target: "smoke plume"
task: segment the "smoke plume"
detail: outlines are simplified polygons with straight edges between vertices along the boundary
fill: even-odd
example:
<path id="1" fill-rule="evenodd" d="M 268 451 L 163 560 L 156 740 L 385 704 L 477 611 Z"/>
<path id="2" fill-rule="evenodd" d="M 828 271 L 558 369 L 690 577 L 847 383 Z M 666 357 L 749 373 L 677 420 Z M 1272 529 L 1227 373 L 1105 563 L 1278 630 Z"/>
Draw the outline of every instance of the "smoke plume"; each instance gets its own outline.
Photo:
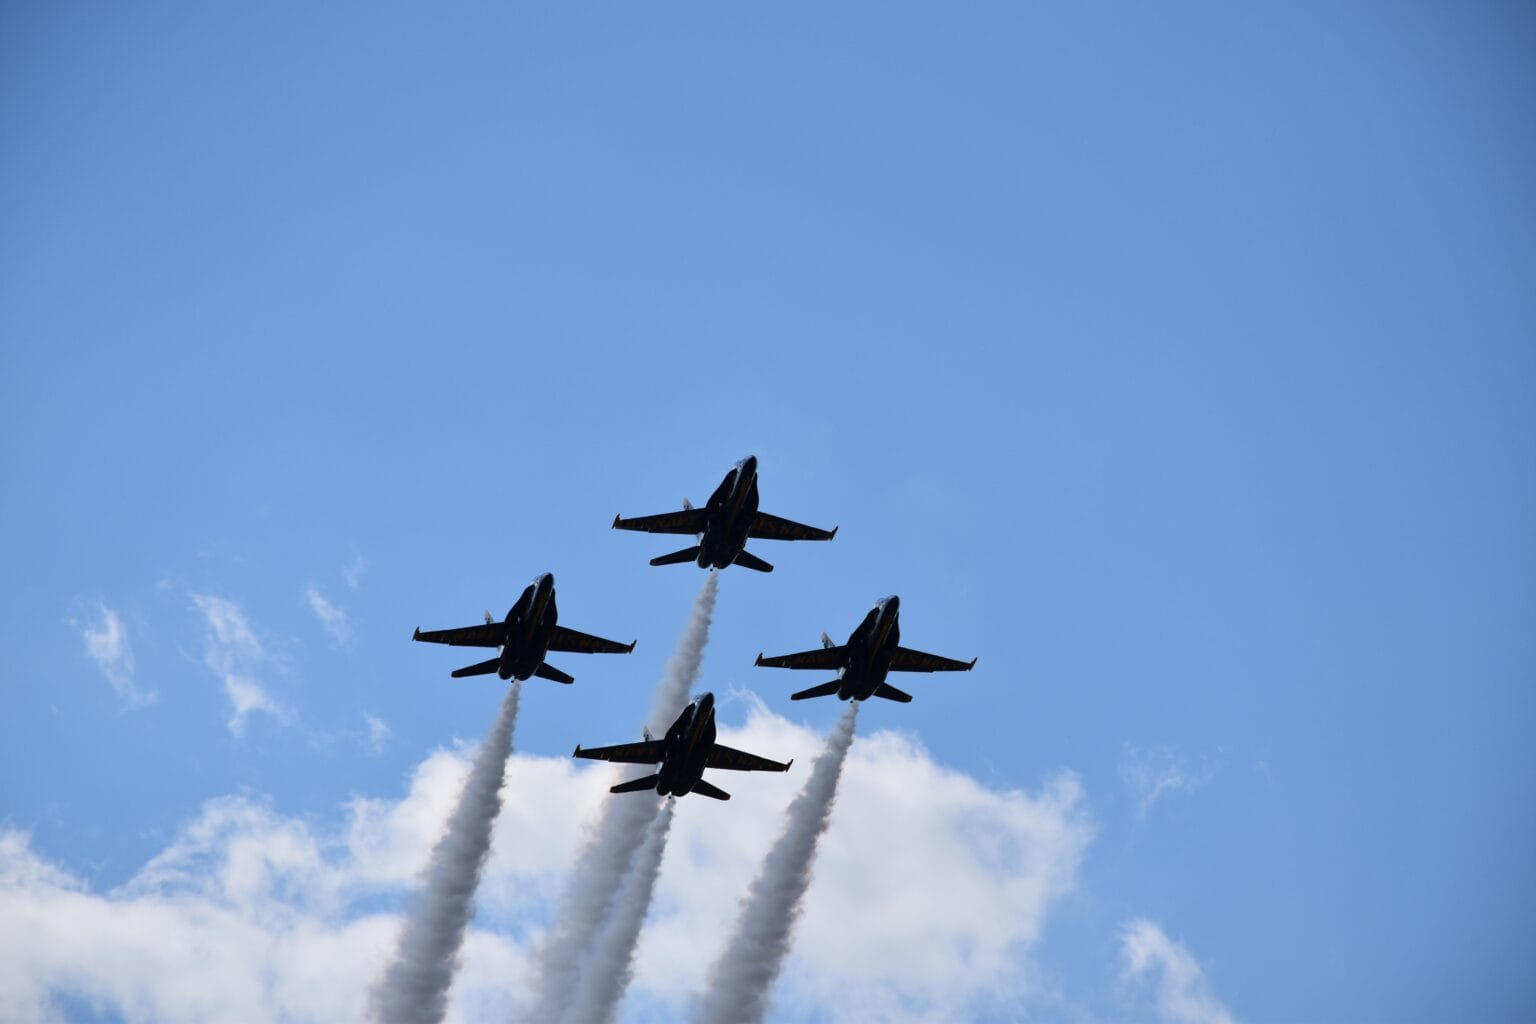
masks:
<path id="1" fill-rule="evenodd" d="M 712 968 L 695 1017 L 702 1024 L 755 1024 L 764 1018 L 771 989 L 789 949 L 792 928 L 809 883 L 817 845 L 828 824 L 842 767 L 854 734 L 858 703 L 851 702 L 812 768 L 808 781 L 786 811 L 786 827 L 767 855 L 743 902 L 733 935 Z"/>
<path id="2" fill-rule="evenodd" d="M 448 821 L 446 831 L 433 850 L 420 889 L 410 902 L 396 954 L 370 995 L 369 1019 L 385 1024 L 435 1024 L 445 1017 L 449 989 L 458 964 L 458 956 L 473 909 L 473 898 L 491 845 L 492 827 L 501 809 L 501 790 L 518 708 L 520 683 L 513 682 L 486 739 L 477 752 L 458 803 Z"/>
<path id="3" fill-rule="evenodd" d="M 654 693 L 647 724 L 653 733 L 660 735 L 669 727 L 688 702 L 690 694 L 699 677 L 717 597 L 719 575 L 711 570 L 696 597 L 687 626 L 666 666 Z"/>
<path id="4" fill-rule="evenodd" d="M 575 1001 L 565 1019 L 572 1024 L 610 1024 L 633 976 L 633 959 L 640 933 L 653 895 L 674 810 L 674 800 L 668 799 L 649 827 L 599 936 L 584 965 Z"/>
<path id="5" fill-rule="evenodd" d="M 540 952 L 534 1005 L 529 1020 L 541 1024 L 562 1019 L 573 1004 L 585 965 L 614 904 L 620 886 L 659 807 L 659 798 L 642 794 L 616 794 L 605 800 L 600 818 L 578 854 L 549 933 Z M 698 679 L 718 591 L 718 574 L 709 573 L 695 600 L 689 621 L 655 689 L 647 724 L 654 733 L 661 735 L 681 711 Z M 626 771 L 626 777 L 639 777 L 655 770 L 648 766 L 635 766 Z"/>

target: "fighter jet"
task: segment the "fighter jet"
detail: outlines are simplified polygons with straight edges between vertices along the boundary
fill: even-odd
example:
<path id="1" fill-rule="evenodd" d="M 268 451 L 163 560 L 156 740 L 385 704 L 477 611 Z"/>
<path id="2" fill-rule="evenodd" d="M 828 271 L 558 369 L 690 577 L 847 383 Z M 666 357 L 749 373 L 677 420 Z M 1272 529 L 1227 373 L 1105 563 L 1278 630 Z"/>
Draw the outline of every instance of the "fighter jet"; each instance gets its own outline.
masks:
<path id="1" fill-rule="evenodd" d="M 610 792 L 616 793 L 655 790 L 662 795 L 682 796 L 694 792 L 724 801 L 731 795 L 701 779 L 705 768 L 745 771 L 787 771 L 793 762 L 780 763 L 717 743 L 713 694 L 705 693 L 684 709 L 661 740 L 653 739 L 648 734 L 643 742 L 585 749 L 578 745 L 572 756 L 614 762 L 661 765 L 657 773 L 610 787 Z"/>
<path id="2" fill-rule="evenodd" d="M 969 671 L 976 663 L 976 658 L 967 663 L 899 646 L 899 598 L 895 595 L 879 600 L 842 646 L 834 645 L 826 634 L 822 633 L 823 649 L 767 658 L 760 653 L 755 661 L 756 666 L 801 669 L 838 670 L 838 679 L 792 694 L 791 700 L 799 700 L 835 694 L 841 700 L 865 700 L 875 696 L 904 703 L 912 701 L 912 696 L 884 682 L 889 671 L 929 672 L 942 671 Z"/>
<path id="3" fill-rule="evenodd" d="M 626 519 L 616 515 L 612 528 L 667 534 L 695 534 L 699 544 L 649 560 L 653 566 L 695 561 L 699 567 L 722 569 L 735 564 L 766 573 L 773 571 L 773 566 L 743 549 L 747 539 L 786 540 L 831 540 L 837 533 L 836 527 L 829 531 L 805 525 L 758 511 L 757 457 L 749 455 L 729 471 L 703 508 L 694 508 L 685 498 L 683 511 Z"/>
<path id="4" fill-rule="evenodd" d="M 635 647 L 583 633 L 558 625 L 553 574 L 545 573 L 536 577 L 524 591 L 502 621 L 498 621 L 487 611 L 483 625 L 424 632 L 417 627 L 413 640 L 459 646 L 499 648 L 499 654 L 489 660 L 455 670 L 450 674 L 456 678 L 496 672 L 502 680 L 527 680 L 531 675 L 567 684 L 574 682 L 573 677 L 545 662 L 547 651 L 590 653 L 630 653 Z"/>

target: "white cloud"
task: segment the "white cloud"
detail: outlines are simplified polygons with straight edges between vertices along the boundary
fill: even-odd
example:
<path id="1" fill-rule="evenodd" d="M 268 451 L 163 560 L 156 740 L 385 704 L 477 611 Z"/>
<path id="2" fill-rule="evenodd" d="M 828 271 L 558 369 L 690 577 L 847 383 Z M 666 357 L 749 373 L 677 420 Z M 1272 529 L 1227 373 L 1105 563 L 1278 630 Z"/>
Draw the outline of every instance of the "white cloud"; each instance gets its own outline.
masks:
<path id="1" fill-rule="evenodd" d="M 131 1020 L 356 1020 L 397 932 L 397 908 L 424 864 L 468 770 L 465 751 L 438 751 L 419 765 L 403 799 L 358 799 L 347 805 L 342 824 L 328 831 L 242 798 L 216 799 L 124 887 L 100 893 L 37 855 L 19 832 L 0 837 L 0 1019 L 46 1019 L 62 993 Z M 1031 792 L 993 790 L 936 763 L 909 737 L 880 732 L 854 745 L 796 938 L 796 948 L 777 991 L 776 1020 L 964 1019 L 969 1008 L 1029 997 L 1030 955 L 1052 906 L 1070 889 L 1092 832 L 1076 778 L 1063 774 Z M 735 798 L 727 805 L 692 797 L 680 800 L 626 1015 L 683 1016 L 766 848 L 823 737 L 757 707 L 742 730 L 721 729 L 723 741 L 772 756 L 803 758 L 788 775 L 716 773 Z M 506 796 L 450 1009 L 450 1021 L 507 1020 L 527 1000 L 534 948 L 582 837 L 616 769 L 516 754 L 509 763 Z"/>
<path id="2" fill-rule="evenodd" d="M 155 702 L 156 693 L 138 687 L 135 680 L 133 654 L 125 626 L 119 613 L 99 603 L 99 624 L 70 622 L 81 632 L 87 654 L 128 707 L 138 707 Z"/>
<path id="3" fill-rule="evenodd" d="M 1040 934 L 1049 905 L 1073 887 L 1077 865 L 1092 835 L 1076 777 L 1059 775 L 1033 794 L 992 790 L 933 761 L 914 738 L 890 731 L 855 740 L 845 768 L 831 824 L 820 846 L 815 874 L 775 1003 L 791 1020 L 826 1011 L 838 1020 L 963 1019 L 979 993 L 1025 995 L 1019 963 Z M 722 742 L 773 757 L 796 757 L 796 768 L 784 776 L 723 775 L 715 781 L 733 794 L 729 829 L 721 829 L 718 809 L 685 801 L 677 816 L 656 903 L 638 954 L 637 988 L 658 998 L 678 1000 L 698 989 L 711 956 L 698 954 L 699 934 L 728 936 L 741 897 L 782 824 L 783 811 L 804 780 L 800 772 L 821 749 L 824 738 L 765 710 L 757 701 L 742 730 L 722 730 Z M 698 858 L 686 872 L 669 870 L 679 845 Z"/>
<path id="4" fill-rule="evenodd" d="M 256 671 L 271 660 L 240 608 L 228 599 L 193 593 L 192 600 L 205 621 L 204 664 L 222 680 L 233 709 L 227 727 L 237 736 L 242 734 L 247 717 L 254 712 L 264 712 L 280 719 L 288 717 L 288 711 L 270 696 L 255 675 Z"/>
<path id="5" fill-rule="evenodd" d="M 330 601 L 314 586 L 308 586 L 305 592 L 306 602 L 336 646 L 343 647 L 350 645 L 353 634 L 352 625 L 349 617 L 345 611 Z"/>
<path id="6" fill-rule="evenodd" d="M 1194 791 L 1207 783 L 1215 776 L 1216 766 L 1207 758 L 1201 758 L 1198 764 L 1193 764 L 1174 745 L 1166 744 L 1143 747 L 1126 742 L 1121 761 L 1121 776 L 1137 802 L 1137 815 L 1144 818 L 1160 798 L 1170 793 Z"/>
<path id="7" fill-rule="evenodd" d="M 1122 951 L 1126 976 L 1133 980 L 1150 980 L 1154 983 L 1157 1020 L 1166 1024 L 1234 1024 L 1235 1020 L 1230 1010 L 1215 997 L 1199 964 L 1181 943 L 1169 938 L 1157 924 L 1147 919 L 1136 919 L 1127 923 L 1122 929 Z"/>

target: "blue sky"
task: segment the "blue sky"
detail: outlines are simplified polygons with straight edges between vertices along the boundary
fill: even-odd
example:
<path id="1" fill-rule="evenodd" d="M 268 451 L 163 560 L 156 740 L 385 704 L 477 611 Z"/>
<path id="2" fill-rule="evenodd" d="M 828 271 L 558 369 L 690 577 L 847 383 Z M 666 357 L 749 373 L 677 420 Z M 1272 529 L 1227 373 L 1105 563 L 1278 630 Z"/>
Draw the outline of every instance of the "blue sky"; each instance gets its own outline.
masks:
<path id="1" fill-rule="evenodd" d="M 453 653 L 409 644 L 409 633 L 501 614 L 536 572 L 555 572 L 564 623 L 640 645 L 630 658 L 566 658 L 576 686 L 528 685 L 514 742 L 530 765 L 633 735 L 703 574 L 645 565 L 667 542 L 608 530 L 610 520 L 703 500 L 733 460 L 758 454 L 765 510 L 841 531 L 834 543 L 764 547 L 772 576 L 727 571 L 704 673 L 727 724 L 789 741 L 828 732 L 840 706 L 787 700 L 799 678 L 752 668 L 752 658 L 845 636 L 877 597 L 901 594 L 905 643 L 980 663 L 970 676 L 913 677 L 914 704 L 866 707 L 858 728 L 925 771 L 952 771 L 1003 807 L 1051 808 L 1053 881 L 991 975 L 942 976 L 908 1005 L 994 1019 L 1510 1020 L 1530 1017 L 1536 653 L 1536 119 L 1536 20 L 1519 5 L 1094 5 L 1065 12 L 1000 5 L 788 5 L 770 9 L 277 6 L 258 10 L 10 4 L 0 16 L 0 525 L 1 814 L 11 910 L 44 897 L 27 887 L 44 865 L 102 904 L 155 896 L 158 864 L 231 799 L 268 816 L 248 827 L 337 836 L 360 801 L 402 802 L 486 731 L 500 684 L 448 678 Z M 0 996 L 116 1019 L 141 1012 L 42 962 L 0 973 Z M 508 962 L 544 910 L 496 902 L 477 927 Z M 787 977 L 784 1014 L 837 1014 L 803 957 Z M 642 969 L 629 1017 L 665 1012 L 678 990 Z M 730 830 L 752 809 L 741 800 L 678 814 Z M 265 695 L 233 727 L 231 677 Z M 455 1005 L 463 1019 L 501 1019 L 493 993 Z M 339 929 L 377 908 L 362 899 L 317 918 Z M 0 936 L 11 962 L 30 939 L 14 926 Z M 410 872 L 370 891 L 390 907 Z M 917 870 L 892 893 L 946 884 Z M 532 830 L 496 843 L 573 843 Z"/>

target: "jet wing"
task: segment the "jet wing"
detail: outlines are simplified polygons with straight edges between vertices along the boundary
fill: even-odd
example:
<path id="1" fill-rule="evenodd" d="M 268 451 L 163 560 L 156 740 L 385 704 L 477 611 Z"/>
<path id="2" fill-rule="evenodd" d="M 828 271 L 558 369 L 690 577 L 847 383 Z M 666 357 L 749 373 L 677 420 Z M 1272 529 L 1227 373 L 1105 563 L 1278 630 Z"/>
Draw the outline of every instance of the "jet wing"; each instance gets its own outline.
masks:
<path id="1" fill-rule="evenodd" d="M 821 648 L 782 656 L 765 657 L 760 653 L 754 663 L 758 666 L 797 669 L 835 670 L 844 666 L 847 660 L 848 653 L 845 645 Z"/>
<path id="2" fill-rule="evenodd" d="M 766 513 L 759 512 L 749 530 L 748 538 L 789 541 L 810 540 L 830 540 L 836 535 L 837 529 L 829 531 L 798 523 Z"/>
<path id="3" fill-rule="evenodd" d="M 505 624 L 498 622 L 465 627 L 431 631 L 422 631 L 418 628 L 413 635 L 413 640 L 457 646 L 500 647 L 505 639 Z"/>
<path id="4" fill-rule="evenodd" d="M 707 759 L 704 767 L 739 771 L 787 771 L 792 762 L 782 763 L 716 743 Z"/>
<path id="5" fill-rule="evenodd" d="M 968 671 L 976 664 L 976 659 L 967 662 L 943 657 L 903 647 L 897 647 L 893 653 L 890 669 L 894 671 L 921 672 L 952 671 Z"/>
<path id="6" fill-rule="evenodd" d="M 665 745 L 663 740 L 648 740 L 640 742 L 593 748 L 576 747 L 573 756 L 577 757 L 624 763 L 645 764 L 658 764 L 664 760 Z"/>
<path id="7" fill-rule="evenodd" d="M 551 651 L 585 653 L 630 653 L 636 644 L 632 643 L 627 645 L 556 625 L 553 629 L 548 648 Z"/>
<path id="8" fill-rule="evenodd" d="M 704 532 L 707 519 L 707 509 L 693 508 L 669 513 L 625 519 L 616 515 L 612 528 L 655 533 L 674 534 L 698 534 Z"/>

